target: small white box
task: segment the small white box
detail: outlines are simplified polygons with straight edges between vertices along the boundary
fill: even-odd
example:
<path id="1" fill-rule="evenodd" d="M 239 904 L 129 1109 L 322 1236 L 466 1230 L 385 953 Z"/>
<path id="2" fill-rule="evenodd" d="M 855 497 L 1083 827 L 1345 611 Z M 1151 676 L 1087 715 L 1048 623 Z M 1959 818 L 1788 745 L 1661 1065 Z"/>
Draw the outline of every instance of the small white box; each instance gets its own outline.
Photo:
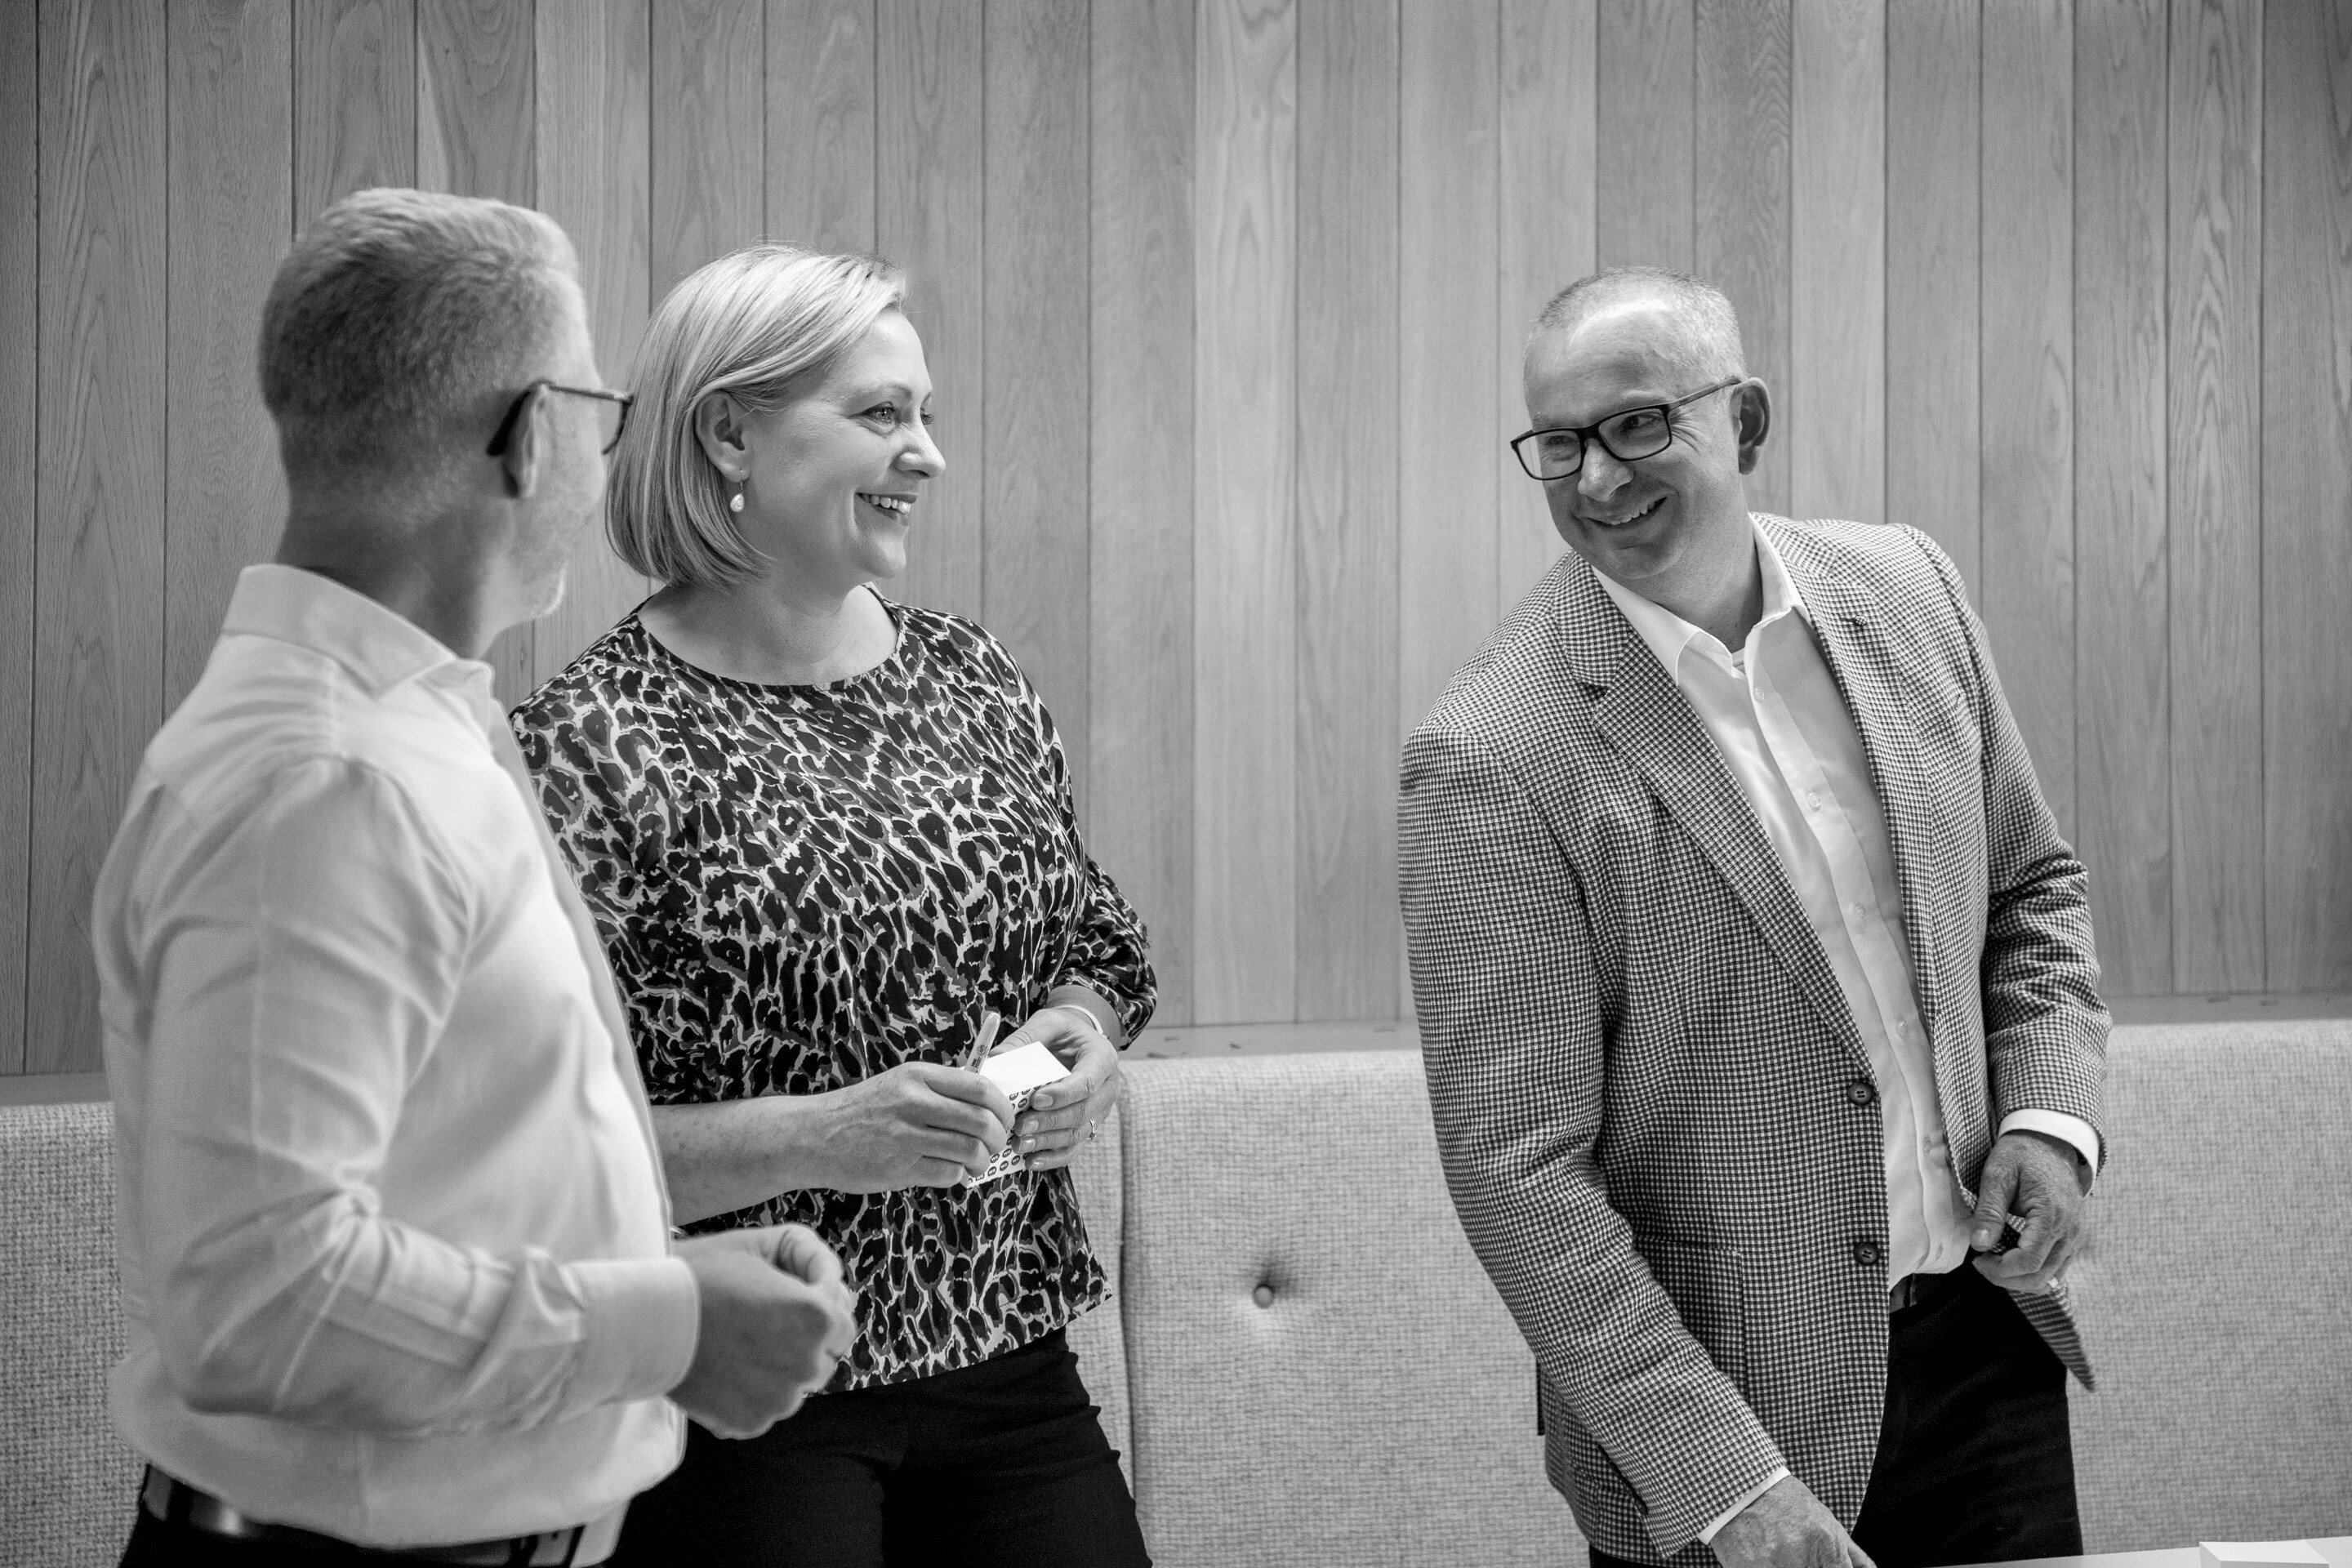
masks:
<path id="1" fill-rule="evenodd" d="M 1036 1089 L 1071 1075 L 1068 1068 L 1042 1043 L 1031 1041 L 984 1058 L 976 1070 L 994 1083 L 1005 1094 L 1016 1114 L 1026 1107 Z M 962 1185 L 973 1186 L 1005 1176 L 1023 1167 L 1016 1140 L 1008 1140 L 1006 1147 L 978 1177 L 965 1176 Z"/>
<path id="2" fill-rule="evenodd" d="M 2329 1562 L 2306 1541 L 2294 1541 L 2252 1542 L 2208 1542 L 2200 1543 L 2202 1568 L 2330 1568 Z"/>

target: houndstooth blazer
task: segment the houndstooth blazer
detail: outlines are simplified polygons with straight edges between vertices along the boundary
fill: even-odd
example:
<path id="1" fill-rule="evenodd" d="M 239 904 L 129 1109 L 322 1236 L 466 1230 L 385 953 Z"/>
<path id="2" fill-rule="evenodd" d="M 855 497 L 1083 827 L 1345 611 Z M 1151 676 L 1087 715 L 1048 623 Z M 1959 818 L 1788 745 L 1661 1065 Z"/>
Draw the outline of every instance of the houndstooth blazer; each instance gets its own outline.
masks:
<path id="1" fill-rule="evenodd" d="M 1880 1105 L 1847 1090 L 1872 1069 L 1836 981 L 1777 858 L 1698 717 L 1579 556 L 1568 554 L 1454 679 L 1405 749 L 1401 788 L 1401 891 L 1436 1133 L 1453 1197 L 1471 1242 L 1535 1352 L 1549 1473 L 1594 1545 L 1622 1558 L 1708 1560 L 1697 1532 L 1784 1462 L 1850 1527 L 1860 1509 L 1880 1433 L 1887 1350 L 1886 1203 Z M 1907 931 L 1950 1149 L 1969 1202 L 2001 1114 L 2029 1106 L 2099 1123 L 2107 1016 L 2098 999 L 2083 866 L 2057 834 L 1952 563 L 1916 530 L 1765 518 L 1863 736 L 1895 849 Z M 2019 1301 L 2083 1381 L 2090 1379 L 2063 1292 Z"/>

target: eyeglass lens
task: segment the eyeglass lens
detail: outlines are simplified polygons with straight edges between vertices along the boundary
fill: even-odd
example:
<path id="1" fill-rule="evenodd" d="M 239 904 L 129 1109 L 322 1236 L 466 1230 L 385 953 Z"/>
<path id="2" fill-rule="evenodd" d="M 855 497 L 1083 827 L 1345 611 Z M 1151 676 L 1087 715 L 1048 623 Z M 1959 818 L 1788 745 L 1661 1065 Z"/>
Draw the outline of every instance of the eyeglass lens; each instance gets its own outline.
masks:
<path id="1" fill-rule="evenodd" d="M 1664 410 L 1656 406 L 1627 410 L 1601 422 L 1594 431 L 1606 451 L 1622 462 L 1657 455 L 1671 443 L 1671 424 Z M 1585 438 L 1573 430 L 1556 430 L 1540 433 L 1528 447 L 1538 470 L 1537 477 L 1546 480 L 1570 477 L 1582 466 Z"/>

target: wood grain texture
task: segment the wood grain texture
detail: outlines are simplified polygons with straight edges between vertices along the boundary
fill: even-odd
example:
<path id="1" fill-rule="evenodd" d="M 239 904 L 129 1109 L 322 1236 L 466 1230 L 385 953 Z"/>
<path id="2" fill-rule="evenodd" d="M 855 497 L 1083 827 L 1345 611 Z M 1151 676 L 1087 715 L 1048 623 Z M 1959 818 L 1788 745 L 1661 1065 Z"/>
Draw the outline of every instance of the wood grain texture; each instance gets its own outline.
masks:
<path id="1" fill-rule="evenodd" d="M 605 385 L 625 387 L 647 317 L 650 272 L 650 23 L 648 0 L 578 0 L 538 8 L 535 27 L 536 176 L 541 210 L 565 228 L 575 247 L 598 365 Z M 619 561 L 602 526 L 591 526 L 574 549 L 562 601 L 533 628 L 534 684 L 547 680 L 645 596 L 648 583 Z"/>
<path id="2" fill-rule="evenodd" d="M 1979 6 L 1977 0 L 1909 0 L 1888 10 L 1886 78 L 1885 521 L 1922 529 L 1951 556 L 1973 593 L 1979 590 Z"/>
<path id="3" fill-rule="evenodd" d="M 1298 409 L 1297 1016 L 1313 1018 L 1386 1017 L 1395 1010 L 1402 947 L 1394 875 L 1395 772 L 1400 745 L 1398 692 L 1398 422 L 1399 237 L 1393 212 L 1399 176 L 1399 9 L 1392 0 L 1301 0 L 1298 44 Z"/>
<path id="4" fill-rule="evenodd" d="M 767 0 L 765 170 L 767 233 L 777 241 L 828 252 L 871 252 L 876 247 L 877 42 L 875 0 Z"/>
<path id="5" fill-rule="evenodd" d="M 1596 243 L 1598 267 L 1645 265 L 1687 271 L 1694 266 L 1696 97 L 1695 0 L 1597 0 Z"/>
<path id="6" fill-rule="evenodd" d="M 1785 395 L 1790 504 L 1798 516 L 1885 521 L 1886 131 L 1886 14 L 1881 0 L 1793 0 L 1790 237 L 1790 384 Z"/>
<path id="7" fill-rule="evenodd" d="M 1983 99 L 1980 210 L 1998 218 L 1982 225 L 1980 260 L 1981 553 L 1979 600 L 2009 700 L 2034 763 L 2041 787 L 2063 832 L 2074 831 L 2075 746 L 2073 401 L 2073 19 L 2071 0 L 1987 7 L 1982 21 Z"/>
<path id="8" fill-rule="evenodd" d="M 2169 26 L 2169 516 L 2174 978 L 2180 989 L 2224 991 L 2259 990 L 2264 982 L 2261 462 L 2262 329 L 2262 10 L 2258 0 L 2173 0 Z"/>
<path id="9" fill-rule="evenodd" d="M 1297 560 L 1297 12 L 1289 0 L 1200 0 L 1196 75 L 1195 599 L 1195 1022 L 1278 1021 L 1295 1017 L 1298 683 Z"/>
<path id="10" fill-rule="evenodd" d="M 415 184 L 417 119 L 416 19 L 415 0 L 303 0 L 293 6 L 295 134 L 293 208 L 298 231 L 326 205 L 354 190 Z"/>
<path id="11" fill-rule="evenodd" d="M 1465 258 L 1492 253 L 1499 223 L 1499 9 L 1496 0 L 1474 0 L 1452 6 L 1403 6 L 1400 47 L 1398 465 L 1400 733 L 1409 734 L 1496 621 L 1499 500 L 1495 446 L 1521 426 L 1505 426 L 1499 398 L 1497 273 L 1491 265 L 1465 264 Z"/>
<path id="12" fill-rule="evenodd" d="M 1694 139 L 1696 218 L 1694 233 L 1695 271 L 1728 296 L 1739 318 L 1748 371 L 1766 382 L 1778 409 L 1787 408 L 1790 385 L 1790 90 L 1793 64 L 1790 0 L 1697 0 L 1694 20 L 1696 118 Z M 1746 480 L 1750 506 L 1785 514 L 1790 505 L 1790 439 L 1784 416 Z"/>
<path id="13" fill-rule="evenodd" d="M 0 1077 L 24 1071 L 32 785 L 36 509 L 38 467 L 39 313 L 39 124 L 37 14 L 32 5 L 18 4 L 0 17 L 0 276 L 17 280 L 17 286 L 0 292 Z"/>
<path id="14" fill-rule="evenodd" d="M 2077 16 L 2075 51 L 2074 479 L 2077 541 L 2078 849 L 2088 868 L 2104 991 L 2116 995 L 2172 990 L 2170 774 L 2166 490 L 2166 191 L 2167 60 L 2165 0 L 2135 0 L 2084 8 Z"/>
<path id="15" fill-rule="evenodd" d="M 1597 267 L 1599 209 L 1596 196 L 1599 124 L 1598 10 L 1596 0 L 1501 0 L 1500 42 L 1496 373 L 1498 430 L 1492 455 L 1499 487 L 1496 619 L 1507 614 L 1566 548 L 1551 521 L 1541 487 L 1529 481 L 1501 438 L 1527 427 L 1521 368 L 1527 331 L 1552 295 Z"/>
<path id="16" fill-rule="evenodd" d="M 661 0 L 651 5 L 650 174 L 653 212 L 651 298 L 656 304 L 678 280 L 707 262 L 764 237 L 764 11 L 761 0 Z"/>
<path id="17" fill-rule="evenodd" d="M 1090 193 L 1087 173 L 1091 67 L 1086 0 L 992 0 L 985 14 L 982 366 L 983 511 L 982 620 L 1012 651 L 1055 717 L 1082 808 L 1089 800 L 1089 454 L 1083 437 L 1089 398 L 1088 230 Z"/>
<path id="18" fill-rule="evenodd" d="M 982 616 L 986 460 L 983 416 L 983 141 L 982 8 L 956 0 L 877 0 L 877 226 L 879 249 L 908 270 L 907 314 L 922 336 L 934 388 L 934 435 L 948 466 L 929 485 L 910 540 L 908 570 L 888 590 L 907 601 L 975 617 Z"/>
<path id="19" fill-rule="evenodd" d="M 91 889 L 147 742 L 163 718 L 164 596 L 166 26 L 163 11 L 138 0 L 48 0 L 39 14 L 39 276 L 48 283 L 41 293 L 30 886 L 40 918 L 29 930 L 25 1068 L 34 1072 L 92 1070 L 101 1065 L 88 917 Z"/>
<path id="20" fill-rule="evenodd" d="M 1155 1022 L 1190 1024 L 1193 999 L 1193 432 L 1194 262 L 1192 183 L 1195 24 L 1192 0 L 1142 0 L 1097 9 L 1091 30 L 1090 422 L 1090 797 L 1086 824 L 1089 851 L 1144 918 L 1161 996 Z"/>
<path id="21" fill-rule="evenodd" d="M 169 9 L 169 65 L 165 599 L 163 705 L 174 709 L 202 673 L 241 569 L 270 557 L 284 523 L 285 494 L 273 426 L 262 405 L 255 366 L 255 333 L 273 273 L 292 236 L 292 18 L 282 0 L 195 0 Z"/>
<path id="22" fill-rule="evenodd" d="M 2352 600 L 2352 10 L 2311 0 L 2272 0 L 2264 19 L 2263 498 L 2266 987 L 2277 991 L 2352 986 L 2352 643 L 2344 635 L 2345 614 Z"/>

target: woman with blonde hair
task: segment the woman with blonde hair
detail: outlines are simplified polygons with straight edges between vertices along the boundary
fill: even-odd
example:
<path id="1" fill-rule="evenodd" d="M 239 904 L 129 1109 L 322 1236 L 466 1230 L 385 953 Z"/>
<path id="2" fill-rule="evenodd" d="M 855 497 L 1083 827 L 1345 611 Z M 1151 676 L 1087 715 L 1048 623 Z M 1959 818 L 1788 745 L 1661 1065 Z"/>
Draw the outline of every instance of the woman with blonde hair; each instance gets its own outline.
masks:
<path id="1" fill-rule="evenodd" d="M 975 1561 L 1103 1564 L 1148 1563 L 1131 1499 L 1064 1339 L 1065 1324 L 1107 1294 L 1065 1168 L 1117 1099 L 1118 1047 L 1147 1023 L 1155 993 L 1140 921 L 1080 843 L 1060 741 L 1045 707 L 1003 646 L 968 619 L 887 601 L 873 585 L 901 572 L 926 486 L 945 464 L 929 432 L 929 375 L 897 271 L 879 260 L 760 246 L 713 261 L 677 285 L 649 323 L 607 500 L 614 546 L 662 587 L 516 711 L 515 724 L 551 820 L 604 934 L 645 1075 L 677 1217 L 699 1231 L 791 1221 L 811 1226 L 845 1258 L 858 1290 L 857 1338 L 826 1392 L 761 1438 L 730 1443 L 692 1427 L 680 1470 L 634 1503 L 617 1562 L 867 1564 Z M 961 1066 L 992 1011 L 1069 1065 L 1018 1117 L 993 1083 Z M 1008 1145 L 1019 1159 L 1011 1175 L 972 1183 Z"/>

